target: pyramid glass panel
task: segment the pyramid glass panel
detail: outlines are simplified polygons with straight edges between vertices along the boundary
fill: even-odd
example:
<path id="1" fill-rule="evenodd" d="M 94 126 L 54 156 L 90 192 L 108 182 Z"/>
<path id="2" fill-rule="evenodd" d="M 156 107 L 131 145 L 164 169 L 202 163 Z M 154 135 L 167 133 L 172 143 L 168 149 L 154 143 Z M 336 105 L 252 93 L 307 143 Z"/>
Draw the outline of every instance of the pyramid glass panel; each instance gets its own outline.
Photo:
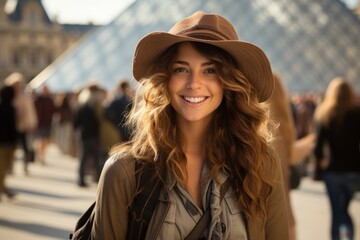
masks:
<path id="1" fill-rule="evenodd" d="M 125 77 L 132 79 L 132 59 L 134 50 L 137 43 L 142 37 L 152 31 L 168 31 L 175 22 L 182 18 L 190 15 L 196 11 L 215 12 L 221 14 L 234 24 L 239 34 L 240 39 L 254 43 L 263 49 L 268 56 L 274 70 L 284 78 L 285 85 L 290 92 L 324 92 L 329 81 L 336 76 L 343 76 L 351 82 L 357 92 L 360 93 L 360 21 L 341 1 L 337 0 L 276 0 L 272 1 L 260 0 L 190 0 L 172 1 L 150 0 L 137 0 L 109 24 L 100 28 L 89 34 L 73 49 L 67 52 L 37 76 L 31 83 L 35 88 L 45 83 L 54 91 L 72 91 L 83 86 L 89 81 L 97 81 L 110 90 L 115 87 L 119 79 Z"/>

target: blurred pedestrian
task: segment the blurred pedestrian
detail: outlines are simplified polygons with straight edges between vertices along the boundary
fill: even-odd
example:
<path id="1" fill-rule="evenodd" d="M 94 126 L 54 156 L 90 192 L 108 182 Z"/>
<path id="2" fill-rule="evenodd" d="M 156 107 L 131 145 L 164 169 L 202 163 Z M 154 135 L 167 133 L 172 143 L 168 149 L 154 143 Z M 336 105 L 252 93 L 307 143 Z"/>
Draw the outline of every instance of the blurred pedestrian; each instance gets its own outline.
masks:
<path id="1" fill-rule="evenodd" d="M 46 151 L 51 139 L 52 127 L 53 117 L 55 109 L 54 101 L 50 93 L 49 89 L 46 85 L 41 88 L 40 93 L 36 97 L 34 102 L 37 114 L 38 122 L 38 126 L 36 135 L 37 147 L 37 151 L 36 156 L 40 163 L 44 165 L 47 163 L 45 157 Z"/>
<path id="2" fill-rule="evenodd" d="M 36 130 L 38 121 L 33 98 L 29 90 L 26 90 L 26 85 L 25 80 L 23 74 L 18 72 L 14 72 L 7 77 L 4 81 L 5 85 L 12 86 L 15 90 L 15 94 L 14 105 L 16 109 L 16 125 L 19 136 L 19 142 L 24 154 L 24 159 L 23 157 L 24 165 L 24 172 L 28 174 L 28 166 L 29 162 L 33 162 L 35 157 L 35 152 L 33 143 L 35 131 Z"/>
<path id="3" fill-rule="evenodd" d="M 128 141 L 131 135 L 131 131 L 128 125 L 125 124 L 127 115 L 132 107 L 133 94 L 133 90 L 130 85 L 130 81 L 126 79 L 122 79 L 118 85 L 116 90 L 114 99 L 112 100 L 106 108 L 105 113 L 106 118 L 110 120 L 117 128 L 119 132 L 122 141 Z"/>
<path id="4" fill-rule="evenodd" d="M 79 94 L 78 99 L 78 105 L 75 111 L 74 120 L 74 126 L 75 130 L 79 132 L 80 138 L 80 160 L 78 176 L 78 185 L 81 187 L 87 187 L 88 185 L 85 180 L 86 172 L 90 167 L 90 163 L 93 163 L 94 177 L 96 181 L 100 174 L 102 166 L 100 159 L 100 123 L 99 118 L 97 114 L 97 110 L 103 102 L 103 93 L 98 85 L 93 84 L 83 89 Z"/>
<path id="5" fill-rule="evenodd" d="M 294 94 L 292 98 L 293 98 L 294 110 L 295 120 L 297 132 L 297 138 L 299 139 L 304 137 L 311 133 L 312 127 L 312 119 L 313 121 L 312 108 L 314 106 L 308 107 L 310 106 L 308 102 L 309 102 L 305 96 L 306 95 Z"/>
<path id="6" fill-rule="evenodd" d="M 273 146 L 281 161 L 282 165 L 282 170 L 286 195 L 286 201 L 288 209 L 289 233 L 289 240 L 296 240 L 296 224 L 290 197 L 290 192 L 293 188 L 297 188 L 300 183 L 300 174 L 296 172 L 296 165 L 300 163 L 310 154 L 313 148 L 313 135 L 304 137 L 298 140 L 297 139 L 296 127 L 291 107 L 291 100 L 285 88 L 282 78 L 278 73 L 274 73 L 275 86 L 272 96 L 266 101 L 269 103 L 270 111 L 270 117 L 278 126 L 277 130 L 274 134 Z"/>
<path id="7" fill-rule="evenodd" d="M 296 127 L 292 115 L 290 103 L 290 100 L 283 84 L 282 80 L 278 74 L 274 74 L 275 85 L 273 94 L 271 96 L 267 101 L 270 107 L 270 116 L 272 120 L 274 120 L 278 127 L 277 131 L 274 135 L 275 139 L 273 144 L 276 151 L 281 161 L 284 183 L 286 194 L 286 202 L 288 209 L 289 231 L 289 240 L 296 240 L 296 233 L 295 220 L 293 212 L 291 205 L 290 194 L 290 171 L 291 161 L 293 157 L 294 151 L 294 145 L 296 138 Z"/>
<path id="8" fill-rule="evenodd" d="M 99 140 L 100 138 L 99 146 L 100 158 L 99 160 L 102 168 L 109 156 L 109 152 L 110 150 L 113 146 L 122 142 L 121 136 L 118 128 L 110 119 L 106 117 L 106 106 L 108 106 L 108 91 L 102 88 L 103 96 L 102 104 L 99 104 L 96 110 L 97 116 L 99 120 L 99 129 L 100 135 Z M 97 180 L 98 180 L 100 176 L 99 174 Z"/>
<path id="9" fill-rule="evenodd" d="M 11 86 L 5 86 L 0 89 L 0 114 L 1 118 L 0 129 L 0 199 L 2 194 L 4 194 L 9 198 L 13 198 L 15 195 L 15 193 L 6 187 L 5 179 L 8 172 L 11 166 L 14 156 L 15 151 L 17 146 L 18 134 L 16 126 L 16 110 L 14 106 L 15 93 L 15 89 Z"/>
<path id="10" fill-rule="evenodd" d="M 355 239 L 354 224 L 349 213 L 349 205 L 355 192 L 360 190 L 360 107 L 355 105 L 355 97 L 351 86 L 343 77 L 337 77 L 330 82 L 323 100 L 317 108 L 315 112 L 315 118 L 318 129 L 316 145 L 314 151 L 317 162 L 314 180 L 324 179 L 331 207 L 331 214 L 332 218 L 331 227 L 331 240 L 348 239 Z M 344 231 L 348 238 L 340 238 Z M 328 150 L 328 155 L 325 149 L 326 146 Z"/>
<path id="11" fill-rule="evenodd" d="M 54 116 L 56 124 L 54 124 L 55 136 L 56 142 L 62 152 L 67 155 L 72 155 L 74 140 L 73 119 L 74 111 L 71 105 L 70 100 L 70 93 L 62 93 L 57 95 L 54 102 L 55 106 L 55 111 Z"/>

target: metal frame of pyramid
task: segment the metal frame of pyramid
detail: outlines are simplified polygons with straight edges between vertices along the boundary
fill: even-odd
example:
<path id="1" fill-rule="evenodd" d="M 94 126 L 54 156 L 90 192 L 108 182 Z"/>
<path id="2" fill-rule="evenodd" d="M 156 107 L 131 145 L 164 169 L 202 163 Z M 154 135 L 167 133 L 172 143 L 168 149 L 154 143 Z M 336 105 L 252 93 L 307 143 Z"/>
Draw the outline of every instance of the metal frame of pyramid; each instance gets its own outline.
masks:
<path id="1" fill-rule="evenodd" d="M 143 36 L 152 31 L 168 31 L 176 21 L 197 11 L 214 12 L 221 14 L 234 24 L 241 39 L 252 42 L 261 47 L 267 53 L 274 71 L 278 72 L 283 78 L 287 89 L 291 92 L 324 92 L 329 81 L 336 76 L 345 76 L 354 87 L 356 92 L 360 94 L 360 21 L 341 1 L 337 0 L 275 0 L 271 1 L 261 0 L 190 0 L 172 1 L 150 0 L 138 0 L 122 12 L 109 24 L 100 28 L 84 37 L 76 47 L 68 51 L 31 81 L 31 85 L 36 88 L 45 83 L 55 92 L 68 91 L 73 91 L 82 87 L 89 81 L 97 81 L 109 90 L 113 89 L 120 78 L 125 77 L 132 79 L 132 62 L 133 52 L 137 43 Z"/>

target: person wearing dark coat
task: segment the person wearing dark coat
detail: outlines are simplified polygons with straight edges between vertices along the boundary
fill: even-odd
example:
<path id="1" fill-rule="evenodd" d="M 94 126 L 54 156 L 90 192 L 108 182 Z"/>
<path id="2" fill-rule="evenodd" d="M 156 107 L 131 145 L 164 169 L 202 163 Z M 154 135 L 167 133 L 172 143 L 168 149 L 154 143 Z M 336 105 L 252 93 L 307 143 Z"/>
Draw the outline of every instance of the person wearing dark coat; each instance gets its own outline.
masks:
<path id="1" fill-rule="evenodd" d="M 113 123 L 118 130 L 122 141 L 126 141 L 130 140 L 131 136 L 131 129 L 125 124 L 127 115 L 132 107 L 132 102 L 133 92 L 129 81 L 125 79 L 126 80 L 121 80 L 118 86 L 117 90 L 117 94 L 115 97 L 105 109 L 105 117 Z"/>
<path id="2" fill-rule="evenodd" d="M 53 116 L 55 111 L 55 107 L 53 99 L 50 90 L 47 86 L 43 86 L 39 95 L 36 97 L 34 102 L 37 114 L 38 121 L 37 134 L 38 147 L 37 150 L 37 157 L 41 164 L 45 165 L 46 163 L 45 157 L 47 148 L 50 142 L 51 138 L 52 126 Z"/>
<path id="3" fill-rule="evenodd" d="M 79 133 L 80 137 L 80 143 L 81 147 L 80 154 L 80 163 L 78 177 L 78 185 L 81 187 L 87 187 L 87 184 L 85 180 L 86 170 L 92 159 L 94 163 L 96 174 L 95 180 L 97 181 L 100 175 L 102 166 L 100 160 L 100 126 L 99 119 L 97 115 L 97 109 L 102 101 L 101 92 L 99 88 L 94 86 L 83 89 L 80 93 L 78 99 L 78 106 L 75 111 L 74 120 L 74 126 L 75 130 Z"/>
<path id="4" fill-rule="evenodd" d="M 15 151 L 17 146 L 18 134 L 16 126 L 16 110 L 13 105 L 13 101 L 15 96 L 15 91 L 13 87 L 9 86 L 6 86 L 1 89 L 0 96 L 0 115 L 1 119 L 0 130 L 0 195 L 5 194 L 9 198 L 13 198 L 15 194 L 10 189 L 6 187 L 5 180 L 7 173 L 11 167 L 14 156 Z"/>

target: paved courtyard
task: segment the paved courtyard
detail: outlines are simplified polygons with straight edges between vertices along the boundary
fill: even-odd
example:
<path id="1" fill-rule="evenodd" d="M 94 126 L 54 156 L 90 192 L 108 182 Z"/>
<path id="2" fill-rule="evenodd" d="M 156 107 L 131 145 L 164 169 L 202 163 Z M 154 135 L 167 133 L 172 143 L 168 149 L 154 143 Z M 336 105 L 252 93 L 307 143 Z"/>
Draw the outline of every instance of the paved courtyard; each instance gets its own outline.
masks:
<path id="1" fill-rule="evenodd" d="M 8 186 L 18 192 L 16 198 L 10 201 L 3 196 L 0 206 L 0 240 L 36 240 L 67 239 L 69 233 L 73 228 L 78 218 L 82 214 L 95 198 L 96 188 L 96 184 L 92 183 L 88 188 L 79 188 L 76 183 L 77 177 L 77 160 L 71 157 L 62 155 L 55 146 L 51 146 L 48 150 L 47 155 L 47 163 L 45 166 L 35 163 L 30 165 L 28 176 L 24 174 L 22 162 L 17 159 L 14 164 L 13 173 L 7 178 Z M 297 222 L 298 240 L 329 240 L 329 227 L 330 223 L 329 206 L 323 183 L 321 182 L 315 182 L 308 178 L 304 178 L 299 189 L 291 192 L 291 196 L 295 211 Z M 351 202 L 350 210 L 356 225 L 357 236 L 355 240 L 360 240 L 360 195 L 357 195 L 355 199 Z"/>

